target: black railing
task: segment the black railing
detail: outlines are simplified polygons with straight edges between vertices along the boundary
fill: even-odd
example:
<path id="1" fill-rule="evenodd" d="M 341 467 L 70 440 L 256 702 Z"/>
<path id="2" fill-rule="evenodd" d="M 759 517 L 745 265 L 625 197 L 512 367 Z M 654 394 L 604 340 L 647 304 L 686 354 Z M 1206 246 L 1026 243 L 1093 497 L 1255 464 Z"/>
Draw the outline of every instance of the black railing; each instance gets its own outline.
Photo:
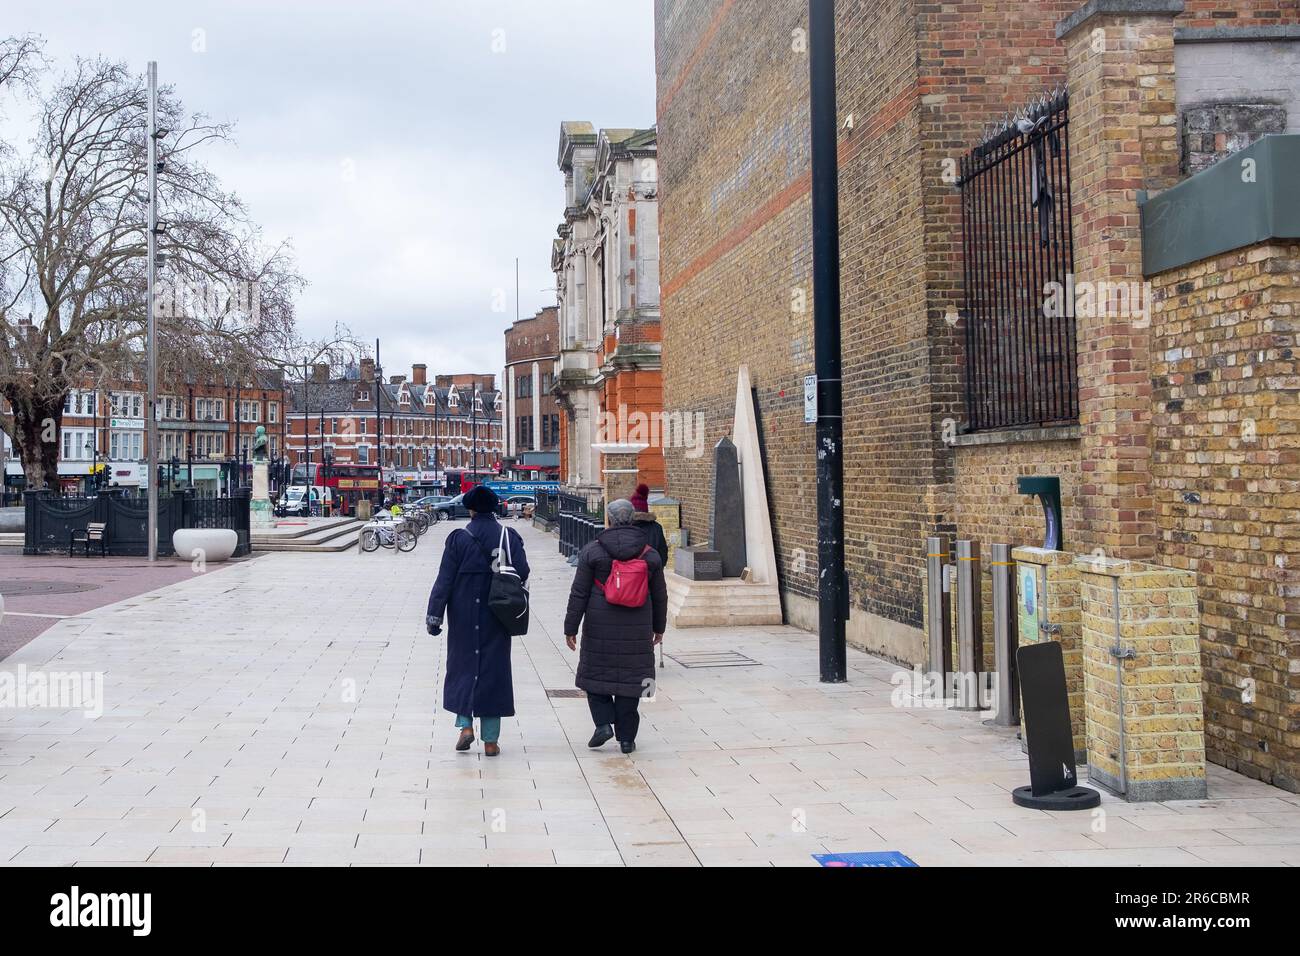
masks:
<path id="1" fill-rule="evenodd" d="M 604 529 L 604 523 L 585 513 L 561 512 L 559 516 L 559 552 L 567 558 L 574 557 Z"/>
<path id="2" fill-rule="evenodd" d="M 599 500 L 567 492 L 558 492 L 559 511 L 563 513 L 598 514 L 603 510 L 603 506 Z"/>
<path id="3" fill-rule="evenodd" d="M 540 491 L 535 495 L 534 519 L 543 521 L 548 527 L 556 523 L 560 514 L 558 493 Z"/>
<path id="4" fill-rule="evenodd" d="M 58 553 L 68 551 L 73 531 L 85 531 L 90 523 L 105 523 L 108 537 L 107 550 L 110 555 L 141 556 L 148 553 L 148 505 L 146 497 L 110 491 L 94 496 L 56 495 L 48 491 L 25 492 L 24 554 Z M 165 557 L 173 554 L 172 533 L 179 528 L 226 528 L 237 532 L 238 540 L 234 556 L 244 556 L 250 553 L 250 497 L 245 493 L 226 498 L 201 498 L 189 493 L 159 495 L 157 553 Z"/>
<path id="5" fill-rule="evenodd" d="M 961 163 L 965 306 L 965 373 L 967 429 L 973 431 L 1020 426 L 1075 423 L 1078 417 L 1068 114 L 1068 96 L 1062 91 L 1044 98 L 971 151 Z"/>

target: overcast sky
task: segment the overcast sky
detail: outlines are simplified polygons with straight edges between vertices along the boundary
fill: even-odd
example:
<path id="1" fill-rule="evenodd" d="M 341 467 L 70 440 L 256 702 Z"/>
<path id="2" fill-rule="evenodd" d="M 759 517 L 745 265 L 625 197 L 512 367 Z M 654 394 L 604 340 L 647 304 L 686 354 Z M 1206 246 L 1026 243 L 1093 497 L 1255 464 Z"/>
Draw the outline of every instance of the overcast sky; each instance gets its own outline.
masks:
<path id="1" fill-rule="evenodd" d="M 564 206 L 563 180 L 555 165 L 559 125 L 565 119 L 589 120 L 598 127 L 646 127 L 655 123 L 652 0 L 386 0 L 230 0 L 190 2 L 4 0 L 4 34 L 40 33 L 57 69 L 77 55 L 123 59 L 142 72 L 148 59 L 158 60 L 160 82 L 173 85 L 187 108 L 236 123 L 237 145 L 210 151 L 209 166 L 246 201 L 269 240 L 291 238 L 307 287 L 298 302 L 299 323 L 309 335 L 324 335 L 340 321 L 368 341 L 380 336 L 384 369 L 397 375 L 419 360 L 437 372 L 500 371 L 504 361 L 502 332 L 515 313 L 515 257 L 519 257 L 521 314 L 555 302 L 549 250 Z M 18 106 L 10 99 L 0 131 L 15 130 Z M 493 311 L 494 293 L 506 303 L 505 313 Z"/>

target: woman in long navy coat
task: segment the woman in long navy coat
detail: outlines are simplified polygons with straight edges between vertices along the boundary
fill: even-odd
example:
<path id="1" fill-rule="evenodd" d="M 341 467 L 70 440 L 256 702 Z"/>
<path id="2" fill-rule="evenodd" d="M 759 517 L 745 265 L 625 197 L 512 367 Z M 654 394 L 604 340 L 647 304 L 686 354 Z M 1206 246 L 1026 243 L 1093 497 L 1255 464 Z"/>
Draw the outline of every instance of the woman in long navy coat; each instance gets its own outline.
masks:
<path id="1" fill-rule="evenodd" d="M 515 714 L 510 657 L 512 638 L 488 607 L 493 560 L 500 545 L 502 528 L 494 516 L 500 500 L 492 490 L 478 485 L 465 495 L 464 506 L 472 512 L 468 526 L 452 532 L 447 538 L 438 576 L 429 597 L 425 627 L 431 635 L 440 635 L 445 612 L 448 626 L 446 675 L 444 685 L 443 707 L 457 715 L 456 724 L 461 730 L 455 749 L 466 752 L 474 741 L 473 718 L 478 717 L 486 756 L 499 755 L 500 718 Z M 522 541 L 516 530 L 506 529 L 511 563 L 524 582 L 530 574 Z"/>

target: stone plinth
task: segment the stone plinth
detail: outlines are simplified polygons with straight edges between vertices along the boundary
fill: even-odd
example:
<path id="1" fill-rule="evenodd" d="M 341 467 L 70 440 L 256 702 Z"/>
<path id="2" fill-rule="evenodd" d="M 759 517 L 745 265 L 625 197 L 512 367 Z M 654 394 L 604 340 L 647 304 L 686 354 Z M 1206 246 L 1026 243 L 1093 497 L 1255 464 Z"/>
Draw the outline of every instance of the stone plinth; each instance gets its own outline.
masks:
<path id="1" fill-rule="evenodd" d="M 252 487 L 250 503 L 250 523 L 252 528 L 270 528 L 273 524 L 273 516 L 272 505 L 269 492 L 269 482 L 268 463 L 264 461 L 255 461 L 252 470 Z"/>
<path id="2" fill-rule="evenodd" d="M 1195 574 L 1138 562 L 1080 557 L 1073 564 L 1079 575 L 1085 678 L 1085 700 L 1089 778 L 1132 801 L 1157 801 L 1206 797 L 1205 755 L 1197 596 Z M 1117 646 L 1122 658 L 1111 653 Z"/>
<path id="3" fill-rule="evenodd" d="M 668 597 L 668 624 L 675 627 L 712 627 L 766 625 L 779 625 L 783 623 L 779 592 L 776 585 L 748 582 L 738 579 L 709 581 L 691 580 L 672 572 L 665 574 Z"/>
<path id="4" fill-rule="evenodd" d="M 1084 763 L 1087 757 L 1082 629 L 1079 605 L 1079 580 L 1072 553 L 1033 547 L 1013 548 L 1012 556 L 1016 563 L 1017 621 L 1019 647 L 1051 639 L 1062 646 L 1076 763 Z M 1022 729 L 1022 744 L 1028 739 Z"/>

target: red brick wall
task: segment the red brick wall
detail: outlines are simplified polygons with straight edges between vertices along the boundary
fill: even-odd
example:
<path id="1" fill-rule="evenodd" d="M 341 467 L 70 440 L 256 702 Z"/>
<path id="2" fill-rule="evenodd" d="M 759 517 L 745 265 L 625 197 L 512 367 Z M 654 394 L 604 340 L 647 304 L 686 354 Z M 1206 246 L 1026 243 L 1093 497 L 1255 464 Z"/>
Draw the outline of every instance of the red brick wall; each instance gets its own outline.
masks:
<path id="1" fill-rule="evenodd" d="M 1177 20 L 1177 26 L 1198 27 L 1294 24 L 1300 21 L 1300 0 L 1213 0 L 1186 0 L 1185 11 Z"/>

